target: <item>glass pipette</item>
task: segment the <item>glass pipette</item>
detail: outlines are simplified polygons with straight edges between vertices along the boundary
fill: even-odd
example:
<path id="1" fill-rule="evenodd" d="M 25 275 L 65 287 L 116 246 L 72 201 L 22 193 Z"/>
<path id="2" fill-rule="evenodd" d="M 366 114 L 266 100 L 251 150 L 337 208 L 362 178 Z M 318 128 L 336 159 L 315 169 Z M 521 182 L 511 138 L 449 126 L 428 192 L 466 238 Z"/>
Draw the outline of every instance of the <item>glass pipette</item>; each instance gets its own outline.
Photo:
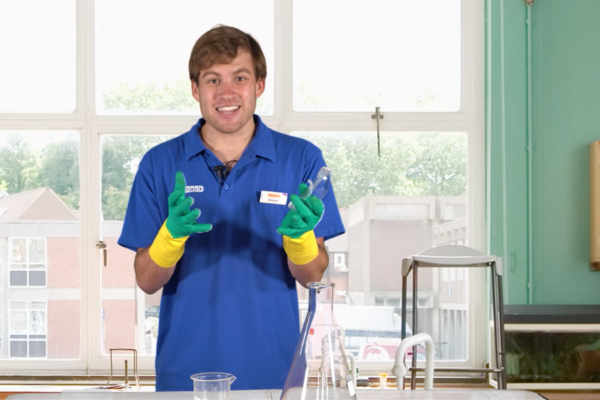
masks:
<path id="1" fill-rule="evenodd" d="M 299 195 L 300 199 L 305 200 L 308 198 L 323 181 L 327 181 L 329 179 L 329 175 L 331 171 L 328 167 L 323 166 L 319 171 L 315 179 L 313 180 L 309 179 L 307 183 L 308 183 L 307 188 L 304 192 Z M 291 201 L 288 204 L 288 208 L 293 210 L 297 210 Z M 323 196 L 327 193 L 325 192 Z"/>

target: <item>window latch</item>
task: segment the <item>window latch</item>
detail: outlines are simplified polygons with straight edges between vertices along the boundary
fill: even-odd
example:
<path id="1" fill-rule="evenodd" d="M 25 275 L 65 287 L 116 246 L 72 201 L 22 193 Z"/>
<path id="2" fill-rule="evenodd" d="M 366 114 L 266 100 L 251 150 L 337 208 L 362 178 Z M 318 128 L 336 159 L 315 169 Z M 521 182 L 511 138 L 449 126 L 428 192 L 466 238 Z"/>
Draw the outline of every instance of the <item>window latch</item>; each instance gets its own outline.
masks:
<path id="1" fill-rule="evenodd" d="M 377 125 L 377 141 L 378 157 L 380 160 L 380 119 L 384 119 L 384 115 L 380 112 L 380 107 L 376 107 L 375 112 L 375 113 L 371 115 L 371 119 L 376 119 Z"/>
<path id="2" fill-rule="evenodd" d="M 96 245 L 97 249 L 102 250 L 103 256 L 103 266 L 106 267 L 107 265 L 107 244 L 103 241 L 99 241 Z"/>

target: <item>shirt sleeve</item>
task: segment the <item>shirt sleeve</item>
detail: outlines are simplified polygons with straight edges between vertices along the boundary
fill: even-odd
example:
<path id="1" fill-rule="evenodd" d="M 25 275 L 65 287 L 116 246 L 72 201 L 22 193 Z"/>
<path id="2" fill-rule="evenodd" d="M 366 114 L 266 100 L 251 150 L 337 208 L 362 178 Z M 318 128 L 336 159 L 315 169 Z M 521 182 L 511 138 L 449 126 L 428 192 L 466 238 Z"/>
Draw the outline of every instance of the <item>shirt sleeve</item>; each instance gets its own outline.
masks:
<path id="1" fill-rule="evenodd" d="M 119 245 L 135 251 L 139 248 L 144 248 L 150 246 L 168 214 L 167 198 L 163 195 L 157 193 L 156 177 L 151 167 L 151 156 L 147 153 L 141 161 L 133 183 L 128 204 L 121 234 L 118 241 Z"/>
<path id="2" fill-rule="evenodd" d="M 345 233 L 345 229 L 340 215 L 335 196 L 333 185 L 329 179 L 329 188 L 321 199 L 324 205 L 324 213 L 322 218 L 318 225 L 315 227 L 314 232 L 316 237 L 323 237 L 328 240 Z M 310 179 L 314 179 L 322 167 L 326 165 L 321 152 L 317 147 L 315 153 L 307 165 L 303 179 L 305 183 Z"/>

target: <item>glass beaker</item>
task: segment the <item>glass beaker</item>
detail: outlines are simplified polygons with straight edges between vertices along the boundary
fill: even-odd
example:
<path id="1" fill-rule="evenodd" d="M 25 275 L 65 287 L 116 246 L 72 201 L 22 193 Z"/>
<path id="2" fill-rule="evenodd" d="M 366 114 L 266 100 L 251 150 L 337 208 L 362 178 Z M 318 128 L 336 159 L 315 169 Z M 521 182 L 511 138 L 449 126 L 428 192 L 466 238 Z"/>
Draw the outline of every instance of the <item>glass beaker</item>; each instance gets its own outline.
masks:
<path id="1" fill-rule="evenodd" d="M 343 330 L 336 325 L 333 313 L 333 293 L 334 283 L 308 283 L 309 295 L 309 308 L 291 366 L 286 379 L 280 400 L 315 400 L 356 399 L 356 393 L 343 343 Z"/>
<path id="2" fill-rule="evenodd" d="M 199 400 L 230 400 L 230 387 L 236 378 L 236 377 L 229 373 L 211 372 L 206 373 L 200 373 L 193 375 L 190 377 L 193 381 L 194 387 L 194 399 Z"/>

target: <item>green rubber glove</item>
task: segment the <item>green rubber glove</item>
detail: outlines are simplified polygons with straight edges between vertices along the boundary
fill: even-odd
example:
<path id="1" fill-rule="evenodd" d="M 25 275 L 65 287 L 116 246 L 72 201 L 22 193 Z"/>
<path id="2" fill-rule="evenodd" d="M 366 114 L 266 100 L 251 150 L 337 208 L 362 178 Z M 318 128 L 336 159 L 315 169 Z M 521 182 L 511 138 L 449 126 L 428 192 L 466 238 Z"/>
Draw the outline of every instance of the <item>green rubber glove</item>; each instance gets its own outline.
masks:
<path id="1" fill-rule="evenodd" d="M 166 227 L 173 238 L 187 237 L 193 233 L 203 233 L 212 230 L 212 224 L 198 224 L 196 221 L 200 214 L 200 209 L 189 210 L 193 202 L 193 198 L 185 196 L 185 191 L 186 185 L 185 178 L 182 172 L 178 171 L 175 177 L 175 190 L 168 196 L 169 214 L 166 223 Z"/>
<path id="2" fill-rule="evenodd" d="M 314 196 L 309 196 L 306 200 L 302 200 L 297 194 L 291 194 L 290 199 L 297 210 L 290 209 L 284 218 L 279 228 L 277 228 L 278 233 L 296 239 L 300 238 L 305 233 L 313 230 L 320 221 L 324 212 L 324 206 L 320 199 Z M 303 193 L 308 187 L 303 183 L 299 185 L 299 193 Z"/>

